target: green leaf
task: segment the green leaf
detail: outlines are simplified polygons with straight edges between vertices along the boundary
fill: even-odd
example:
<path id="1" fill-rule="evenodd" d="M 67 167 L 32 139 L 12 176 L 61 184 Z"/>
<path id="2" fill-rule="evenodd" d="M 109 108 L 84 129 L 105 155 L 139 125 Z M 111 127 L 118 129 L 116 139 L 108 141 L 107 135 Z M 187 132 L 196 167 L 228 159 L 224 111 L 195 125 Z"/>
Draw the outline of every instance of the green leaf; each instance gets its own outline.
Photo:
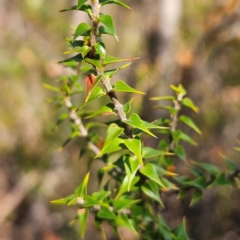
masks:
<path id="1" fill-rule="evenodd" d="M 170 153 L 159 150 L 149 147 L 143 147 L 142 150 L 142 157 L 147 159 L 150 158 L 151 158 L 163 155 L 172 155 L 172 153 Z"/>
<path id="2" fill-rule="evenodd" d="M 191 99 L 186 97 L 187 98 L 182 99 L 181 104 L 192 109 L 193 111 L 198 112 L 199 110 L 197 106 L 195 105 Z"/>
<path id="3" fill-rule="evenodd" d="M 88 4 L 84 4 L 78 9 L 77 9 L 77 5 L 71 7 L 66 9 L 61 10 L 60 12 L 62 12 L 74 10 L 84 11 L 85 12 L 89 15 L 90 18 L 92 18 L 92 9 L 90 5 Z"/>
<path id="4" fill-rule="evenodd" d="M 130 9 L 130 7 L 124 3 L 120 1 L 116 0 L 101 0 L 99 1 L 100 5 L 103 5 L 101 6 L 108 4 L 117 4 L 124 7 L 128 9 Z"/>
<path id="5" fill-rule="evenodd" d="M 219 173 L 216 178 L 208 187 L 213 187 L 229 184 L 231 183 L 234 182 L 226 178 L 225 173 L 221 172 L 223 173 Z"/>
<path id="6" fill-rule="evenodd" d="M 237 163 L 236 165 L 233 161 L 232 161 L 226 156 L 220 153 L 221 158 L 222 157 L 226 164 L 229 171 L 232 172 L 236 170 L 237 169 L 238 169 Z"/>
<path id="7" fill-rule="evenodd" d="M 124 199 L 120 198 L 122 199 L 117 199 L 113 200 L 113 206 L 115 211 L 120 211 L 121 209 L 128 208 L 132 205 L 134 204 L 134 205 L 140 202 L 141 201 L 142 201 L 141 199 L 135 200 L 128 199 Z"/>
<path id="8" fill-rule="evenodd" d="M 205 188 L 206 186 L 206 178 L 207 177 L 203 176 L 201 177 L 200 177 L 190 181 L 184 182 L 185 185 L 192 186 L 199 188 Z"/>
<path id="9" fill-rule="evenodd" d="M 203 195 L 202 190 L 198 189 L 195 189 L 194 194 L 191 201 L 190 206 L 191 207 L 197 203 L 201 198 Z"/>
<path id="10" fill-rule="evenodd" d="M 144 93 L 139 91 L 133 88 L 128 85 L 123 81 L 119 80 L 121 81 L 117 81 L 114 86 L 113 89 L 114 91 L 119 92 L 130 92 L 140 94 L 146 94 Z"/>
<path id="11" fill-rule="evenodd" d="M 131 66 L 131 63 L 127 63 L 129 64 L 126 64 L 118 68 L 114 69 L 112 69 L 104 71 L 104 75 L 109 79 L 113 77 L 116 73 L 122 69 L 123 69 L 129 66 L 130 64 Z"/>
<path id="12" fill-rule="evenodd" d="M 141 152 L 141 140 L 137 137 L 130 139 L 126 139 L 125 138 L 124 143 L 129 150 L 136 155 L 139 162 L 139 164 L 143 166 L 143 164 Z"/>
<path id="13" fill-rule="evenodd" d="M 179 118 L 179 120 L 183 122 L 187 125 L 193 129 L 199 134 L 201 135 L 202 134 L 201 131 L 196 125 L 193 121 L 193 120 L 188 117 L 184 115 L 181 115 Z"/>
<path id="14" fill-rule="evenodd" d="M 89 0 L 78 0 L 77 9 L 77 10 L 81 8 L 83 4 L 87 2 Z"/>
<path id="15" fill-rule="evenodd" d="M 94 88 L 93 88 L 89 95 L 88 96 L 85 101 L 85 103 L 88 103 L 96 99 L 105 95 L 107 94 L 102 90 L 102 88 L 98 86 Z"/>
<path id="16" fill-rule="evenodd" d="M 132 98 L 131 100 L 123 105 L 123 110 L 125 114 L 128 114 L 131 110 L 131 104 L 133 100 Z"/>
<path id="17" fill-rule="evenodd" d="M 82 183 L 76 188 L 75 193 L 77 197 L 79 197 L 84 198 L 87 194 L 87 186 L 89 179 L 89 177 L 90 173 L 88 172 L 85 177 Z"/>
<path id="18" fill-rule="evenodd" d="M 126 192 L 131 191 L 133 191 L 134 185 L 138 182 L 140 178 L 138 176 L 134 176 L 131 182 L 131 178 L 130 180 L 129 177 L 126 175 L 121 185 L 118 193 L 115 199 L 119 198 L 120 196 Z M 130 186 L 129 188 L 129 184 L 130 182 Z"/>
<path id="19" fill-rule="evenodd" d="M 116 31 L 112 17 L 109 15 L 105 15 L 103 14 L 99 16 L 99 20 L 104 26 L 104 31 L 109 34 L 115 37 L 117 41 L 118 39 L 118 35 L 117 37 Z"/>
<path id="20" fill-rule="evenodd" d="M 81 53 L 83 58 L 88 54 L 91 49 L 92 48 L 86 45 L 85 45 L 81 48 L 80 53 Z"/>
<path id="21" fill-rule="evenodd" d="M 142 120 L 143 123 L 146 128 L 151 129 L 169 129 L 169 127 L 165 127 L 156 125 L 154 123 L 150 123 Z"/>
<path id="22" fill-rule="evenodd" d="M 173 150 L 174 153 L 183 160 L 186 161 L 186 154 L 185 149 L 181 146 L 176 146 Z"/>
<path id="23" fill-rule="evenodd" d="M 61 92 L 61 88 L 60 90 L 59 88 L 46 83 L 44 83 L 43 86 L 48 89 L 55 92 Z"/>
<path id="24" fill-rule="evenodd" d="M 180 84 L 180 85 L 177 86 L 177 87 L 173 85 L 170 85 L 170 87 L 178 94 L 182 94 L 180 95 L 185 96 L 187 93 L 186 89 Z"/>
<path id="25" fill-rule="evenodd" d="M 186 229 L 186 221 L 184 218 L 182 222 L 177 228 L 176 227 L 173 231 L 173 232 L 179 240 L 191 240 L 188 237 Z"/>
<path id="26" fill-rule="evenodd" d="M 138 160 L 137 162 L 137 160 L 132 158 L 128 155 L 124 157 L 123 162 L 124 160 L 124 165 L 125 169 L 128 179 L 128 186 L 127 191 L 130 191 L 130 189 L 132 185 L 132 183 L 136 174 L 138 170 L 140 165 Z"/>
<path id="27" fill-rule="evenodd" d="M 112 114 L 116 115 L 115 111 L 114 110 L 114 105 L 111 103 L 110 103 L 106 105 L 101 108 L 100 110 L 96 111 L 92 114 L 84 118 L 86 119 L 98 116 L 103 116 Z"/>
<path id="28" fill-rule="evenodd" d="M 84 237 L 86 228 L 88 216 L 89 216 L 89 209 L 79 209 L 78 212 L 78 218 L 80 226 L 80 235 L 83 240 Z"/>
<path id="29" fill-rule="evenodd" d="M 161 96 L 157 97 L 151 97 L 150 100 L 155 101 L 165 100 L 169 100 L 174 101 L 175 99 L 175 97 L 171 96 Z"/>
<path id="30" fill-rule="evenodd" d="M 105 151 L 105 149 L 112 145 L 113 140 L 117 139 L 117 137 L 123 133 L 124 129 L 119 127 L 118 125 L 113 123 L 114 124 L 110 124 L 107 130 L 106 140 L 105 141 L 102 150 L 101 148 L 101 152 L 95 157 L 102 155 Z"/>
<path id="31" fill-rule="evenodd" d="M 113 140 L 112 141 L 112 142 L 101 151 L 101 155 L 103 155 L 103 154 L 115 152 L 121 149 L 122 149 L 121 144 L 123 143 L 123 139 L 117 138 Z M 100 156 L 99 153 L 97 156 L 94 157 L 96 158 Z"/>
<path id="32" fill-rule="evenodd" d="M 220 172 L 217 166 L 213 165 L 214 164 L 203 163 L 192 161 L 191 161 L 193 164 L 203 169 L 212 175 L 215 176 Z"/>
<path id="33" fill-rule="evenodd" d="M 179 138 L 184 141 L 189 143 L 195 146 L 197 145 L 197 141 L 196 143 L 190 136 L 186 134 L 181 131 Z"/>
<path id="34" fill-rule="evenodd" d="M 73 41 L 79 36 L 83 36 L 84 34 L 92 29 L 87 23 L 83 23 L 79 24 L 75 31 L 73 39 Z"/>
<path id="35" fill-rule="evenodd" d="M 59 63 L 63 63 L 76 62 L 82 62 L 83 58 L 81 54 L 78 54 L 70 58 L 66 59 L 62 61 L 57 62 Z"/>
<path id="36" fill-rule="evenodd" d="M 121 226 L 126 228 L 138 234 L 134 226 L 133 221 L 129 219 L 127 215 L 124 213 L 122 213 L 118 215 L 115 220 L 117 226 Z"/>
<path id="37" fill-rule="evenodd" d="M 111 194 L 111 191 L 102 191 L 98 192 L 94 192 L 92 195 L 97 201 L 102 202 L 105 198 Z"/>
<path id="38" fill-rule="evenodd" d="M 150 163 L 147 163 L 144 167 L 140 169 L 140 172 L 144 175 L 150 179 L 155 182 L 162 187 L 165 188 L 165 187 L 160 180 L 159 176 L 158 175 L 157 170 L 155 165 Z"/>
<path id="39" fill-rule="evenodd" d="M 142 190 L 147 196 L 156 201 L 162 206 L 164 207 L 164 205 L 160 197 L 159 188 L 157 184 L 153 181 L 150 180 L 147 185 L 142 185 L 141 188 Z"/>
<path id="40" fill-rule="evenodd" d="M 50 202 L 53 204 L 67 204 L 71 201 L 76 198 L 76 195 L 74 194 L 72 194 L 64 198 L 53 200 Z"/>
<path id="41" fill-rule="evenodd" d="M 86 58 L 85 61 L 100 69 L 102 68 L 100 59 L 94 59 Z"/>
<path id="42" fill-rule="evenodd" d="M 140 58 L 124 58 L 126 59 L 119 58 L 112 56 L 106 56 L 106 57 L 103 62 L 104 67 L 105 66 L 109 64 L 120 62 L 126 61 L 130 61 L 135 60 Z M 125 64 L 124 66 L 126 66 Z"/>
<path id="43" fill-rule="evenodd" d="M 98 43 L 94 45 L 94 47 L 97 53 L 103 58 L 105 58 L 106 54 L 106 52 L 104 44 L 102 42 L 98 42 Z"/>
<path id="44" fill-rule="evenodd" d="M 112 212 L 114 211 L 110 210 L 109 206 L 101 206 L 101 208 L 99 212 L 97 214 L 98 217 L 105 219 L 109 219 L 111 220 L 116 218 L 116 215 Z"/>
<path id="45" fill-rule="evenodd" d="M 124 122 L 133 127 L 135 127 L 142 130 L 143 131 L 156 138 L 158 138 L 146 128 L 143 122 L 139 116 L 135 113 L 132 113 L 129 118 L 130 119 L 125 120 Z"/>

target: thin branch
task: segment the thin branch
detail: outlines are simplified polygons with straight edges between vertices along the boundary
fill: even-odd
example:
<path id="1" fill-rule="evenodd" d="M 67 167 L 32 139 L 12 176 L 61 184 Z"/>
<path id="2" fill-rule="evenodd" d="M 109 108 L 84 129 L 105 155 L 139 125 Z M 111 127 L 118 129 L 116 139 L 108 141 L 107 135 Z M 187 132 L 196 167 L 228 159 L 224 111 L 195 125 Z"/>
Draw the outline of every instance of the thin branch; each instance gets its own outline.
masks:
<path id="1" fill-rule="evenodd" d="M 84 126 L 81 119 L 77 114 L 75 110 L 74 111 L 73 106 L 69 96 L 65 96 L 64 100 L 65 104 L 68 109 L 70 113 L 70 120 L 74 122 L 74 124 L 78 126 L 78 129 L 81 135 L 85 137 L 86 137 L 88 144 L 89 149 L 91 149 L 96 155 L 100 153 L 100 149 L 94 144 L 92 143 L 88 137 L 88 132 L 86 128 Z"/>
<path id="2" fill-rule="evenodd" d="M 96 73 L 97 71 L 97 76 L 102 76 L 101 81 L 107 93 L 114 105 L 115 109 L 116 112 L 122 124 L 122 126 L 127 137 L 132 138 L 132 131 L 130 127 L 123 121 L 127 120 L 127 117 L 123 110 L 123 106 L 119 101 L 116 95 L 110 82 L 106 77 L 103 70 L 102 70 L 97 67 L 95 67 Z M 93 14 L 92 21 L 93 21 L 92 25 L 93 29 L 91 33 L 90 41 L 92 49 L 89 56 L 93 57 L 94 55 L 95 49 L 94 51 L 94 46 L 97 42 L 98 30 L 98 21 L 100 9 L 99 0 L 91 0 L 92 2 L 92 8 Z"/>

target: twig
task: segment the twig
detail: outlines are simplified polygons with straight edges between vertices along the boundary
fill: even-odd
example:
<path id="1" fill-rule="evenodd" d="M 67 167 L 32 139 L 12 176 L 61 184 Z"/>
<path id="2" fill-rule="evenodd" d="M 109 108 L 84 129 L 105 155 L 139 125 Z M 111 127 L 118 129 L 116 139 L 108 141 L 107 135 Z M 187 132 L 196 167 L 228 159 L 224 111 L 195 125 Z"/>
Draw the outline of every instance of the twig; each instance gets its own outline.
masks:
<path id="1" fill-rule="evenodd" d="M 110 82 L 106 77 L 103 70 L 102 70 L 97 67 L 95 67 L 96 72 L 98 76 L 102 76 L 101 81 L 107 93 L 114 105 L 115 110 L 122 124 L 125 133 L 128 138 L 132 138 L 132 131 L 130 127 L 123 121 L 127 120 L 127 117 L 123 110 L 123 106 L 119 101 L 116 95 Z M 94 56 L 95 49 L 94 51 L 94 46 L 97 42 L 98 30 L 98 21 L 100 9 L 99 0 L 91 0 L 92 2 L 92 8 L 93 14 L 92 21 L 93 21 L 92 25 L 93 29 L 91 33 L 90 41 L 92 49 L 90 55 L 90 56 Z"/>
<path id="2" fill-rule="evenodd" d="M 65 96 L 64 101 L 66 106 L 69 110 L 70 114 L 70 120 L 74 122 L 74 124 L 78 126 L 78 129 L 81 135 L 85 137 L 86 137 L 88 143 L 88 147 L 97 155 L 100 153 L 100 149 L 94 144 L 92 143 L 88 137 L 88 132 L 86 128 L 84 126 L 81 119 L 77 114 L 75 110 L 74 111 L 73 106 L 69 96 Z"/>

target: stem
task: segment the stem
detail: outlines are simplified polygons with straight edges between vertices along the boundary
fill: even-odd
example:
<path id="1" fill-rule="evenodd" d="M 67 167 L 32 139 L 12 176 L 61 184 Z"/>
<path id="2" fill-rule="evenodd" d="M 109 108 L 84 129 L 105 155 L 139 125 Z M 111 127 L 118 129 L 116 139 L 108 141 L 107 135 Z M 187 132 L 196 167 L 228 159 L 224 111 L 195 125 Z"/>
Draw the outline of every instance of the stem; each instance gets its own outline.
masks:
<path id="1" fill-rule="evenodd" d="M 100 149 L 95 145 L 91 142 L 88 136 L 88 132 L 86 128 L 84 126 L 81 119 L 77 114 L 75 110 L 74 111 L 73 106 L 69 96 L 65 96 L 64 100 L 65 104 L 68 109 L 70 113 L 70 120 L 74 122 L 74 124 L 78 126 L 78 129 L 81 135 L 85 137 L 86 137 L 88 144 L 89 149 L 91 149 L 96 155 L 100 153 Z"/>
<path id="2" fill-rule="evenodd" d="M 103 70 L 102 70 L 97 67 L 95 67 L 96 73 L 97 71 L 97 76 L 102 76 L 101 81 L 107 93 L 114 105 L 115 110 L 122 124 L 125 133 L 128 138 L 132 138 L 132 131 L 130 127 L 123 121 L 127 120 L 127 117 L 123 110 L 123 106 L 119 101 L 116 94 L 113 90 L 113 88 L 110 82 L 106 77 Z M 98 30 L 98 21 L 100 9 L 99 0 L 91 0 L 92 4 L 93 17 L 92 18 L 92 25 L 93 29 L 91 33 L 90 41 L 92 49 L 90 53 L 90 57 L 93 57 L 95 51 L 94 46 L 97 42 Z"/>

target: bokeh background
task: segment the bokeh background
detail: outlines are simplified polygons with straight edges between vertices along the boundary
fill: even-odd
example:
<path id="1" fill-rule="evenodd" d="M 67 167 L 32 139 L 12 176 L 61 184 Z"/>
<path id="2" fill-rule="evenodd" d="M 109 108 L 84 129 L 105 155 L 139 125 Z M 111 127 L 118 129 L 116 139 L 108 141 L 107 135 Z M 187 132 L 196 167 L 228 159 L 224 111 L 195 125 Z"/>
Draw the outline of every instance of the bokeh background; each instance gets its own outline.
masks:
<path id="1" fill-rule="evenodd" d="M 76 209 L 51 205 L 50 200 L 66 196 L 71 193 L 80 182 L 87 169 L 85 162 L 79 163 L 79 141 L 70 142 L 62 151 L 58 150 L 70 132 L 68 123 L 64 123 L 56 130 L 52 131 L 59 115 L 62 110 L 56 110 L 56 106 L 46 100 L 54 94 L 43 87 L 44 83 L 57 85 L 56 80 L 68 71 L 55 62 L 64 59 L 63 53 L 67 48 L 63 37 L 69 37 L 80 22 L 88 21 L 86 13 L 68 12 L 60 13 L 59 10 L 76 4 L 76 1 L 18 0 L 0 0 L 0 214 L 0 240 L 7 240 L 52 240 L 79 239 L 77 226 L 71 225 L 71 220 L 75 217 Z M 150 121 L 167 114 L 153 108 L 148 99 L 151 96 L 172 94 L 169 85 L 182 83 L 188 91 L 190 96 L 200 108 L 198 115 L 188 112 L 204 133 L 200 136 L 189 130 L 189 134 L 199 143 L 197 147 L 187 147 L 188 159 L 213 163 L 226 172 L 226 167 L 219 153 L 226 155 L 240 166 L 239 152 L 233 150 L 240 138 L 240 0 L 124 0 L 133 9 L 129 10 L 114 5 L 104 6 L 104 12 L 112 15 L 115 21 L 120 42 L 108 36 L 104 37 L 109 55 L 124 57 L 141 57 L 131 67 L 121 72 L 116 78 L 126 80 L 128 84 L 148 94 L 143 98 L 134 95 L 133 110 L 141 114 L 142 118 Z M 189 234 L 192 240 L 240 240 L 240 190 L 227 187 L 222 187 L 214 190 L 206 190 L 203 198 L 196 206 L 189 208 L 189 199 L 182 201 L 176 200 L 176 195 L 168 196 L 166 207 L 163 214 L 172 227 L 179 222 L 184 214 L 187 218 Z M 87 240 L 100 239 L 90 218 L 86 236 Z M 90 192 L 97 188 L 94 174 L 91 181 Z M 120 95 L 121 101 L 126 102 L 133 97 L 129 95 Z M 127 233 L 123 232 L 125 239 L 134 239 Z M 115 237 L 107 229 L 110 240 Z"/>

